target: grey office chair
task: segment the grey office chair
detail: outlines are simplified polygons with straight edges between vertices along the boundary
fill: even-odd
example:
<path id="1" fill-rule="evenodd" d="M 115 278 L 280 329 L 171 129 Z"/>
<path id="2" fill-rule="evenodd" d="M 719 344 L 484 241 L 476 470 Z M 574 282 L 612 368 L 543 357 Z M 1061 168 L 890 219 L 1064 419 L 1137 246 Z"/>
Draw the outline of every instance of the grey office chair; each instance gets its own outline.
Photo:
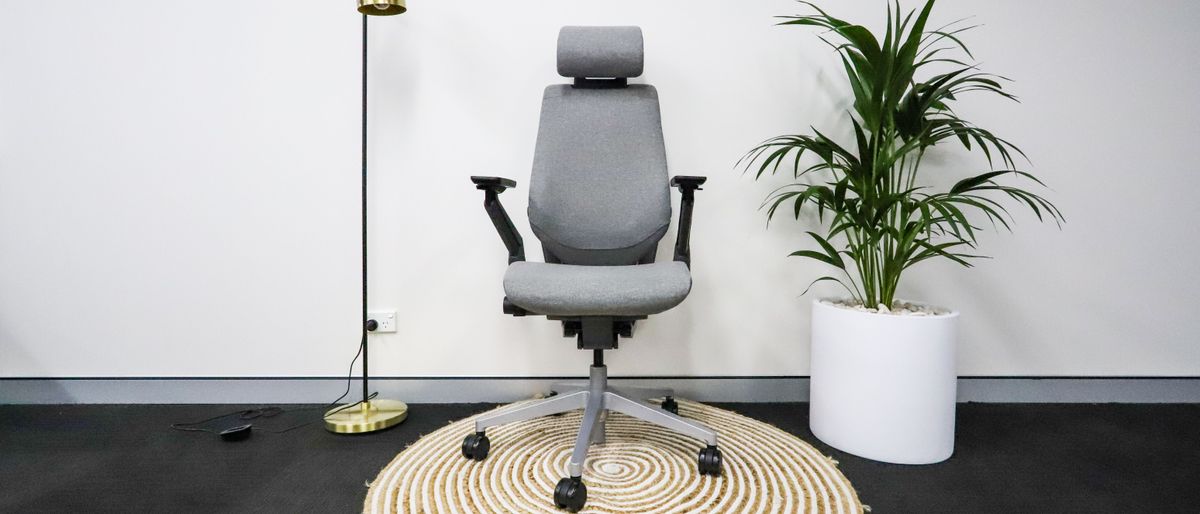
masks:
<path id="1" fill-rule="evenodd" d="M 542 315 L 562 323 L 564 336 L 577 338 L 577 347 L 594 351 L 588 383 L 555 385 L 556 396 L 477 418 L 474 434 L 467 436 L 462 446 L 463 456 L 480 461 L 487 457 L 490 447 L 486 428 L 583 408 L 583 420 L 569 465 L 569 476 L 558 483 L 553 494 L 556 506 L 577 513 L 588 497 L 581 477 L 590 443 L 603 443 L 606 413 L 613 410 L 684 434 L 707 443 L 698 456 L 699 473 L 718 476 L 723 466 L 716 433 L 701 423 L 680 417 L 671 390 L 608 386 L 602 351 L 617 348 L 618 336 L 631 337 L 635 322 L 679 305 L 690 292 L 689 239 L 694 193 L 706 178 L 676 175 L 669 183 L 657 92 L 651 85 L 628 85 L 627 78 L 642 75 L 644 41 L 639 27 L 564 27 L 558 37 L 558 72 L 574 84 L 551 85 L 545 89 L 531 179 L 528 211 L 531 228 L 542 244 L 545 263 L 525 262 L 523 240 L 500 203 L 498 195 L 516 183 L 500 177 L 470 177 L 485 194 L 484 206 L 508 250 L 509 265 L 504 280 L 503 312 L 515 316 Z M 669 185 L 680 188 L 682 199 L 674 261 L 654 262 L 657 245 L 668 229 L 671 216 Z M 647 402 L 646 398 L 666 397 L 660 407 Z"/>

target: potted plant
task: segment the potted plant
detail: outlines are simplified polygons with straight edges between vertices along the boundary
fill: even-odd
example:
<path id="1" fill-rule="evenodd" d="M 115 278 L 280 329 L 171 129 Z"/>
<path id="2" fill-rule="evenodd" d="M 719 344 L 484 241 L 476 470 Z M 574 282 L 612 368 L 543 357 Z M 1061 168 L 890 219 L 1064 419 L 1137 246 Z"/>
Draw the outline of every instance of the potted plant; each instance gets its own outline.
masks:
<path id="1" fill-rule="evenodd" d="M 790 255 L 821 261 L 836 271 L 813 281 L 839 283 L 849 297 L 812 301 L 810 428 L 820 440 L 849 453 L 885 462 L 918 464 L 947 460 L 953 451 L 956 380 L 955 358 L 957 311 L 896 298 L 904 271 L 927 259 L 947 259 L 969 268 L 982 224 L 1011 229 L 1013 220 L 1005 204 L 1029 209 L 1041 220 L 1063 221 L 1060 211 L 1045 198 L 1008 182 L 1021 181 L 1043 186 L 1042 182 L 1015 165 L 1024 154 L 1010 142 L 958 116 L 951 105 L 973 92 L 1016 99 L 1001 86 L 1007 79 L 980 71 L 960 36 L 968 29 L 958 22 L 932 30 L 926 27 L 935 0 L 926 1 L 922 9 L 902 15 L 899 4 L 888 7 L 886 31 L 881 39 L 865 27 L 834 18 L 813 3 L 801 1 L 815 13 L 783 17 L 779 24 L 825 28 L 820 37 L 841 59 L 854 105 L 846 114 L 844 144 L 813 128 L 811 135 L 788 135 L 769 139 L 747 153 L 740 164 L 756 177 L 785 173 L 795 182 L 774 191 L 763 204 L 769 220 L 783 209 L 799 220 L 804 212 L 814 212 L 822 228 L 807 233 L 813 245 Z M 924 185 L 918 179 L 925 153 L 939 144 L 957 144 L 985 155 L 989 170 L 968 175 L 947 189 Z"/>

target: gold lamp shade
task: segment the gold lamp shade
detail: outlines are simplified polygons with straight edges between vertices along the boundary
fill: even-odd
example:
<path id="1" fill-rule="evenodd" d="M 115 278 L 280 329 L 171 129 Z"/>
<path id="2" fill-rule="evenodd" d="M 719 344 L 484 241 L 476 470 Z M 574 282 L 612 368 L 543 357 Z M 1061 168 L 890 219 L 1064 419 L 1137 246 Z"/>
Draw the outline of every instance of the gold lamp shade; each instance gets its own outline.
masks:
<path id="1" fill-rule="evenodd" d="M 358 11 L 363 14 L 368 15 L 388 16 L 402 14 L 407 11 L 405 0 L 358 0 Z"/>

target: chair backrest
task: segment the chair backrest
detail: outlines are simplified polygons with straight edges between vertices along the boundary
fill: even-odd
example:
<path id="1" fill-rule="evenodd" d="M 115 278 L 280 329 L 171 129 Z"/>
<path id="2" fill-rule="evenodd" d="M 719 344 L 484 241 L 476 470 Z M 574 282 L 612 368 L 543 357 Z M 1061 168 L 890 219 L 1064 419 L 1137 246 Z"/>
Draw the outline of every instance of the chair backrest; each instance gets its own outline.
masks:
<path id="1" fill-rule="evenodd" d="M 531 179 L 528 215 L 534 234 L 540 239 L 548 262 L 588 265 L 620 265 L 652 262 L 658 242 L 669 228 L 671 211 L 665 151 L 656 89 L 648 85 L 626 85 L 625 79 L 641 75 L 643 66 L 643 39 L 639 27 L 563 27 L 558 38 L 558 71 L 562 76 L 576 79 L 574 84 L 549 85 L 544 93 Z"/>

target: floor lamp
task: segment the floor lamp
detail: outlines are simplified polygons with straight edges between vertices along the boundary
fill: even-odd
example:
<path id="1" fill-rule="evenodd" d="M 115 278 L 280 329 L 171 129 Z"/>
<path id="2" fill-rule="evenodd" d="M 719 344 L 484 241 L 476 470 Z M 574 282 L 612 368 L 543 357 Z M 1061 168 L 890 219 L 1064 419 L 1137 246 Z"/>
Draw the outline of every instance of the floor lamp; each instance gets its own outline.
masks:
<path id="1" fill-rule="evenodd" d="M 362 167 L 361 227 L 362 233 L 362 329 L 361 337 L 362 367 L 362 400 L 356 404 L 343 405 L 328 411 L 324 417 L 326 429 L 336 433 L 363 433 L 383 430 L 404 421 L 407 416 L 407 405 L 401 401 L 371 398 L 368 383 L 368 332 L 374 330 L 376 323 L 368 318 L 368 278 L 367 171 L 368 146 L 367 135 L 367 115 L 368 17 L 397 15 L 406 12 L 405 0 L 358 0 L 358 10 L 362 15 L 362 125 L 361 129 Z"/>

